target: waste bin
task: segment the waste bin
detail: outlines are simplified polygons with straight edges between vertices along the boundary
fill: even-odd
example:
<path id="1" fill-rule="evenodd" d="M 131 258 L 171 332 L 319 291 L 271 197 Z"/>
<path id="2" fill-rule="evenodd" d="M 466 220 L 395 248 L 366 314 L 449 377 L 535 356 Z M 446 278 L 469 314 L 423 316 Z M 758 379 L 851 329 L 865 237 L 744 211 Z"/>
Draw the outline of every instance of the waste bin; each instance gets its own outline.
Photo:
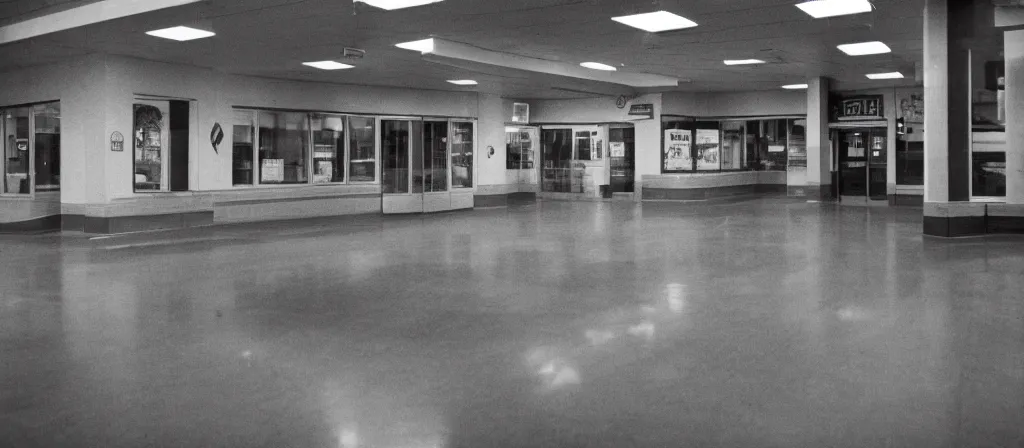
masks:
<path id="1" fill-rule="evenodd" d="M 613 193 L 610 185 L 600 185 L 600 189 L 601 197 L 603 198 L 610 199 L 613 197 Z"/>

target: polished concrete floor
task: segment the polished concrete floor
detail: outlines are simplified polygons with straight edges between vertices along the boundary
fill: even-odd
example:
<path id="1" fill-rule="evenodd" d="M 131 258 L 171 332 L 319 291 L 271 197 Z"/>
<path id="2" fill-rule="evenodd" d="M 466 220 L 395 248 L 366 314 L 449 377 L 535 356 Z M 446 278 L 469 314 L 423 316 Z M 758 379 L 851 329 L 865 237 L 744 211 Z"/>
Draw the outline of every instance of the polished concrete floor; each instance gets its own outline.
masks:
<path id="1" fill-rule="evenodd" d="M 81 235 L 0 236 L 0 447 L 381 447 L 386 448 L 525 447 L 1024 447 L 1024 237 L 992 237 L 952 241 L 922 238 L 920 210 L 852 208 L 766 199 L 717 204 L 541 202 L 502 209 L 416 217 L 357 217 L 257 224 L 91 240 Z"/>

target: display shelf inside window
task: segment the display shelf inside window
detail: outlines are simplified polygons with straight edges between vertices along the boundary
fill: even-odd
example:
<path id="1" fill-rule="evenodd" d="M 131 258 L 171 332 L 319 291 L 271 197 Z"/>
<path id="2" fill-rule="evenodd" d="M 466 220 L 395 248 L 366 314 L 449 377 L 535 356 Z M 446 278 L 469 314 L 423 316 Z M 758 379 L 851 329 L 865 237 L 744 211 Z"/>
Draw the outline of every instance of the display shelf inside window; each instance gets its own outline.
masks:
<path id="1" fill-rule="evenodd" d="M 343 155 L 345 138 L 341 117 L 314 117 L 313 144 L 313 172 L 312 183 L 317 184 L 344 182 L 344 173 L 343 169 L 344 159 Z"/>

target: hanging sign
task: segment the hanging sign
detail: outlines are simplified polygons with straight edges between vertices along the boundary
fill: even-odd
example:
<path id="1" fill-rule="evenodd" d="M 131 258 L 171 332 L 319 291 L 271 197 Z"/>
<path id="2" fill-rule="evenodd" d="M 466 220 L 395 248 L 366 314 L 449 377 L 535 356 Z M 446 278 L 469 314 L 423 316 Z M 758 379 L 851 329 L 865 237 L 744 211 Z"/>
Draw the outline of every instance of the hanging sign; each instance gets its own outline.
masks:
<path id="1" fill-rule="evenodd" d="M 872 95 L 870 96 L 861 96 L 842 100 L 842 106 L 840 110 L 838 119 L 844 121 L 873 119 L 884 118 L 883 100 L 881 95 Z"/>
<path id="2" fill-rule="evenodd" d="M 654 119 L 654 104 L 635 104 L 630 107 L 628 114 L 631 117 L 636 117 L 632 119 Z"/>
<path id="3" fill-rule="evenodd" d="M 116 131 L 111 134 L 110 141 L 111 151 L 116 152 L 123 152 L 124 148 L 124 136 L 120 132 Z"/>

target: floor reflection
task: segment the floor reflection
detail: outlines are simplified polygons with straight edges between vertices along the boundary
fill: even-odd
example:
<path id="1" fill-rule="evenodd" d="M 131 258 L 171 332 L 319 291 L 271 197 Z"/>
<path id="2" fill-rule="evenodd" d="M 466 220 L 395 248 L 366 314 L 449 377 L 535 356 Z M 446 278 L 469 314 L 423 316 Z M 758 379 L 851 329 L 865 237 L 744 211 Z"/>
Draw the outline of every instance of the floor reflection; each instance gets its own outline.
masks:
<path id="1" fill-rule="evenodd" d="M 476 447 L 836 446 L 1022 446 L 1024 423 L 1024 272 L 1019 268 L 1024 241 L 1010 237 L 950 242 L 920 239 L 920 210 L 843 208 L 785 200 L 719 204 L 541 203 L 534 206 L 426 217 L 366 218 L 263 224 L 129 237 L 100 243 L 68 237 L 0 238 L 0 447 L 144 446 L 465 448 Z"/>

